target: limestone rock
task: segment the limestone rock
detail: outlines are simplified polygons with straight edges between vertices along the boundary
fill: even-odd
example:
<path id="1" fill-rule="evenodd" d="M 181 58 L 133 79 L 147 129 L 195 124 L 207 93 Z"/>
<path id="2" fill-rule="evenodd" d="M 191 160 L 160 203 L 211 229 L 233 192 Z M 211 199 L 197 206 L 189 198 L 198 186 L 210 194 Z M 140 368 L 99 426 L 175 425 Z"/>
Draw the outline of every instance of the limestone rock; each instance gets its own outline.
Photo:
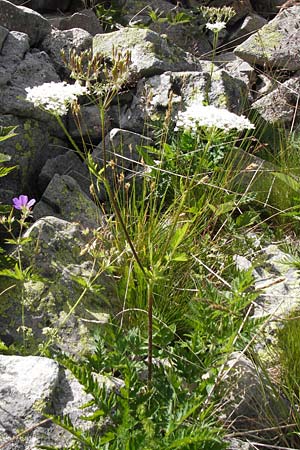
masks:
<path id="1" fill-rule="evenodd" d="M 249 38 L 250 35 L 256 32 L 268 23 L 266 19 L 259 15 L 254 13 L 249 13 L 243 20 L 242 24 L 237 28 L 234 32 L 230 33 L 229 45 L 232 46 L 232 45 L 236 46 L 244 41 Z"/>
<path id="2" fill-rule="evenodd" d="M 300 69 L 300 29 L 299 24 L 300 6 L 294 6 L 283 11 L 279 14 L 271 21 L 254 34 L 234 50 L 235 54 L 252 64 L 257 64 L 265 67 L 274 68 L 281 68 L 287 70 L 294 71 Z"/>
<path id="3" fill-rule="evenodd" d="M 6 28 L 2 26 L 0 26 L 0 51 L 2 51 L 2 48 L 6 38 L 9 32 L 10 31 Z"/>
<path id="4" fill-rule="evenodd" d="M 25 33 L 29 36 L 30 46 L 37 46 L 41 41 L 51 30 L 51 26 L 45 18 L 36 12 L 26 7 L 13 5 L 10 1 L 4 0 L 0 0 L 0 25 L 6 28 L 10 31 L 17 31 Z"/>
<path id="5" fill-rule="evenodd" d="M 226 415 L 226 419 L 230 422 L 234 422 L 235 429 L 249 431 L 257 429 L 261 430 L 260 435 L 270 439 L 276 434 L 273 430 L 274 420 L 282 420 L 287 419 L 289 412 L 289 408 L 287 402 L 282 398 L 276 395 L 270 380 L 255 366 L 253 362 L 240 352 L 234 352 L 227 361 L 225 374 L 222 379 L 224 394 Z M 264 428 L 272 428 L 264 432 Z"/>
<path id="6" fill-rule="evenodd" d="M 66 67 L 61 55 L 62 49 L 65 53 L 66 58 L 68 61 L 69 53 L 70 51 L 75 49 L 77 53 L 90 49 L 92 45 L 92 38 L 91 34 L 87 31 L 83 30 L 79 28 L 75 28 L 67 30 L 61 30 L 53 29 L 49 35 L 42 41 L 41 45 L 41 49 L 45 51 L 48 54 L 52 61 L 56 70 L 62 77 L 66 77 L 69 73 L 69 71 Z"/>
<path id="7" fill-rule="evenodd" d="M 265 121 L 269 123 L 273 123 L 280 122 L 285 125 L 290 127 L 293 122 L 295 128 L 299 125 L 299 111 L 298 107 L 300 84 L 300 76 L 297 75 L 282 83 L 278 83 L 276 88 L 271 92 L 257 100 L 252 105 L 252 109 L 258 112 Z"/>
<path id="8" fill-rule="evenodd" d="M 112 53 L 113 47 L 125 53 L 128 49 L 131 53 L 131 58 L 130 73 L 134 74 L 140 78 L 144 76 L 151 76 L 162 73 L 169 70 L 175 71 L 192 70 L 196 69 L 197 65 L 196 61 L 188 54 L 178 47 L 168 43 L 167 39 L 150 30 L 134 28 L 125 28 L 118 31 L 106 34 L 102 34 L 94 36 L 93 41 L 93 54 L 101 53 L 110 58 Z"/>
<path id="9" fill-rule="evenodd" d="M 93 36 L 100 33 L 103 33 L 103 29 L 101 25 L 99 20 L 94 12 L 90 9 L 85 9 L 87 10 L 82 10 L 71 15 L 58 16 L 48 15 L 46 16 L 51 25 L 56 28 L 60 30 L 66 30 L 75 28 L 79 28 L 84 30 L 88 32 Z"/>
<path id="10" fill-rule="evenodd" d="M 55 174 L 51 181 L 48 185 L 40 200 L 36 205 L 34 209 L 34 216 L 36 220 L 45 216 L 50 215 L 73 222 L 78 222 L 84 227 L 88 227 L 97 228 L 101 222 L 102 218 L 102 214 L 100 210 L 90 198 L 83 192 L 75 179 L 68 175 L 61 175 Z"/>
<path id="11" fill-rule="evenodd" d="M 89 194 L 90 176 L 87 168 L 73 150 L 70 150 L 66 152 L 53 158 L 47 160 L 41 171 L 39 175 L 38 184 L 41 192 L 44 192 L 48 185 L 51 181 L 55 174 L 62 175 L 68 175 L 72 177 L 78 183 L 81 188 L 85 193 Z"/>
<path id="12" fill-rule="evenodd" d="M 24 236 L 30 238 L 22 247 L 21 255 L 23 268 L 31 267 L 35 277 L 25 282 L 22 289 L 17 287 L 6 292 L 2 298 L 0 320 L 0 333 L 2 341 L 9 345 L 20 346 L 25 346 L 26 351 L 36 353 L 40 343 L 47 346 L 52 345 L 73 354 L 82 354 L 91 349 L 92 344 L 91 331 L 107 322 L 109 313 L 113 311 L 113 306 L 116 302 L 113 279 L 104 272 L 95 262 L 87 247 L 93 239 L 93 234 L 89 233 L 78 224 L 69 222 L 53 217 L 44 217 L 33 224 L 26 232 Z M 11 280 L 1 277 L 1 288 L 11 284 Z M 85 289 L 84 279 L 87 283 L 94 279 L 93 289 Z M 27 328 L 25 343 L 22 336 L 22 325 Z M 22 320 L 22 309 L 24 305 L 24 316 Z M 80 284 L 76 279 L 81 280 Z M 86 252 L 82 251 L 87 248 Z"/>
<path id="13" fill-rule="evenodd" d="M 1 179 L 1 189 L 11 191 L 15 194 L 9 200 L 10 204 L 13 197 L 22 192 L 30 195 L 37 190 L 38 175 L 44 165 L 49 158 L 55 157 L 64 151 L 65 142 L 51 134 L 51 122 L 49 121 L 48 126 L 32 119 L 23 119 L 13 115 L 8 114 L 0 116 L 0 126 L 17 126 L 16 131 L 17 135 L 0 144 L 0 152 L 7 154 L 12 158 L 8 164 L 18 166 L 9 175 Z M 3 196 L 0 201 L 4 201 Z"/>
<path id="14" fill-rule="evenodd" d="M 91 400 L 91 396 L 85 393 L 82 387 L 69 371 L 61 367 L 54 361 L 48 358 L 33 356 L 8 356 L 0 355 L 0 399 L 1 403 L 0 414 L 0 445 L 4 445 L 7 450 L 36 450 L 43 445 L 59 447 L 69 445 L 72 437 L 70 433 L 57 426 L 43 416 L 43 413 L 58 415 L 68 415 L 75 426 L 85 430 L 90 428 L 94 425 L 81 419 L 82 413 L 81 406 Z M 97 380 L 100 385 L 104 384 L 109 389 L 121 385 L 119 380 L 98 375 Z M 33 430 L 26 432 L 20 439 L 16 438 L 17 434 L 29 428 Z M 92 406 L 84 410 L 92 413 Z M 14 438 L 13 442 L 7 443 Z"/>
<path id="15" fill-rule="evenodd" d="M 14 55 L 9 51 L 8 47 L 11 40 L 15 51 L 17 47 L 16 41 L 21 45 L 26 43 L 22 40 L 26 35 L 20 36 L 20 33 L 10 32 L 5 42 L 3 48 L 3 56 L 0 63 L 0 109 L 3 114 L 13 114 L 24 117 L 37 119 L 45 122 L 51 127 L 58 129 L 56 122 L 48 113 L 44 112 L 37 108 L 30 102 L 26 101 L 26 88 L 35 86 L 52 81 L 59 82 L 60 80 L 55 70 L 46 53 L 37 51 L 33 52 L 28 52 L 24 51 L 26 47 L 19 51 L 24 54 Z M 21 36 L 22 41 L 18 40 Z"/>

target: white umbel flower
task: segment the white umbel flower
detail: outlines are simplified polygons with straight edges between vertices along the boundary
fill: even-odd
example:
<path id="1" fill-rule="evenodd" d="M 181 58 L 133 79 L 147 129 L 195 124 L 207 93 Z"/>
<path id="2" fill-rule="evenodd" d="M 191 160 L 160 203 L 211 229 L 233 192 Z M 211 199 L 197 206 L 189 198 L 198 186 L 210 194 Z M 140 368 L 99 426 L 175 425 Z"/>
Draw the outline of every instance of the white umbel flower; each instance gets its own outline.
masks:
<path id="1" fill-rule="evenodd" d="M 215 33 L 217 33 L 221 31 L 221 30 L 226 28 L 226 22 L 221 22 L 222 21 L 218 22 L 212 23 L 207 23 L 206 26 L 206 28 Z"/>
<path id="2" fill-rule="evenodd" d="M 66 114 L 70 105 L 80 96 L 88 93 L 88 89 L 77 83 L 72 85 L 65 82 L 50 82 L 31 88 L 29 87 L 25 89 L 27 93 L 26 99 L 34 104 L 34 106 L 39 107 L 53 114 L 61 116 Z"/>
<path id="3" fill-rule="evenodd" d="M 254 125 L 244 116 L 240 116 L 230 112 L 226 109 L 222 108 L 217 108 L 211 105 L 207 106 L 200 103 L 191 104 L 185 111 L 178 113 L 175 131 L 176 130 L 183 129 L 195 135 L 200 127 L 215 128 L 220 129 L 226 132 L 233 130 L 241 131 L 245 129 L 253 129 Z"/>

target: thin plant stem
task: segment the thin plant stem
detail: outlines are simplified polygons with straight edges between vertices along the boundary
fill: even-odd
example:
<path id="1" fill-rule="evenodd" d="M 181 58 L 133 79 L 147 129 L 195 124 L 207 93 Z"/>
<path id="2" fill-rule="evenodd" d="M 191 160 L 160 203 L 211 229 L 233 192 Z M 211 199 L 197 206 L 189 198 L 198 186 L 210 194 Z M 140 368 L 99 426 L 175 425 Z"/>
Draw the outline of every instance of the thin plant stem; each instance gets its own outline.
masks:
<path id="1" fill-rule="evenodd" d="M 153 351 L 153 280 L 151 280 L 148 284 L 148 374 L 147 379 L 148 389 L 150 389 L 151 388 L 152 380 Z"/>

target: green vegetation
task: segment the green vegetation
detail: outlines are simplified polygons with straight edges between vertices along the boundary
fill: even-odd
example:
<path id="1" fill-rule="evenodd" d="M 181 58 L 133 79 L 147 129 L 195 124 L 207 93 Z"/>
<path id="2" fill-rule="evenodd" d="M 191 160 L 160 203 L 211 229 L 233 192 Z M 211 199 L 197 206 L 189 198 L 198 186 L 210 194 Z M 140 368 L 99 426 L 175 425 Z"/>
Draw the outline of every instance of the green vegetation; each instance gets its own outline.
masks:
<path id="1" fill-rule="evenodd" d="M 200 118 L 183 116 L 177 127 L 171 123 L 169 111 L 163 121 L 157 124 L 152 146 L 140 146 L 134 177 L 128 178 L 119 164 L 118 155 L 108 156 L 104 139 L 102 144 L 103 164 L 95 164 L 86 143 L 78 144 L 70 136 L 58 114 L 50 110 L 62 127 L 74 149 L 88 166 L 92 180 L 91 189 L 97 204 L 99 192 L 105 190 L 108 202 L 100 205 L 107 220 L 94 232 L 91 241 L 81 251 L 90 255 L 96 275 L 87 279 L 79 276 L 74 278 L 82 291 L 59 326 L 64 325 L 75 308 L 79 307 L 88 291 L 101 295 L 101 274 L 105 271 L 115 280 L 116 302 L 107 306 L 113 312 L 109 323 L 95 331 L 95 348 L 78 361 L 68 355 L 57 352 L 58 332 L 52 329 L 40 349 L 40 354 L 52 357 L 73 373 L 91 397 L 90 403 L 83 406 L 83 420 L 93 423 L 93 427 L 81 429 L 73 424 L 69 417 L 52 417 L 53 421 L 70 432 L 74 438 L 65 449 L 74 450 L 152 450 L 221 450 L 227 447 L 223 412 L 224 394 L 220 386 L 227 369 L 228 357 L 238 350 L 251 357 L 264 322 L 251 317 L 252 308 L 260 292 L 254 288 L 253 271 L 258 253 L 253 232 L 259 233 L 262 243 L 273 237 L 279 222 L 286 232 L 298 233 L 299 174 L 298 133 L 282 134 L 281 147 L 266 155 L 262 132 L 245 121 L 242 129 L 237 117 L 225 115 L 218 123 L 199 123 Z M 89 101 L 97 104 L 104 137 L 107 110 L 120 91 L 130 83 L 127 71 L 130 64 L 130 54 L 123 55 L 115 51 L 109 64 L 104 57 L 71 54 L 70 67 L 73 77 L 88 88 Z M 13 231 L 14 210 L 1 204 L 2 224 L 12 236 L 5 242 L 18 248 L 8 259 L 3 259 L 0 276 L 15 283 L 7 288 L 19 288 L 22 324 L 20 345 L 14 351 L 27 355 L 31 349 L 32 331 L 26 323 L 26 283 L 45 281 L 22 261 L 22 248 L 28 241 L 23 237 L 32 204 L 27 200 L 14 199 L 14 208 L 20 210 L 18 235 Z M 299 434 L 297 411 L 299 399 L 299 321 L 292 316 L 278 333 L 281 380 L 274 383 L 269 380 L 270 387 L 281 394 L 282 386 L 288 387 L 291 401 L 292 419 L 296 422 L 294 434 Z M 269 159 L 267 172 L 272 175 L 264 180 L 265 184 L 257 183 L 259 171 L 252 160 L 243 165 L 243 156 L 246 151 Z M 104 5 L 97 5 L 98 14 L 110 29 L 120 11 Z M 275 443 L 292 449 L 294 435 L 288 435 L 281 424 L 273 423 L 278 432 Z M 236 254 L 246 255 L 251 254 L 252 267 L 238 271 L 234 258 Z M 78 123 L 80 106 L 71 108 Z M 289 193 L 278 201 L 277 194 L 281 189 Z M 0 177 L 13 169 L 0 167 Z M 186 17 L 167 18 L 182 24 Z M 162 18 L 152 11 L 151 18 L 162 22 Z M 0 341 L 1 352 L 12 352 Z M 4 138 L 12 135 L 13 129 L 0 134 Z M 217 112 L 209 108 L 208 118 Z"/>

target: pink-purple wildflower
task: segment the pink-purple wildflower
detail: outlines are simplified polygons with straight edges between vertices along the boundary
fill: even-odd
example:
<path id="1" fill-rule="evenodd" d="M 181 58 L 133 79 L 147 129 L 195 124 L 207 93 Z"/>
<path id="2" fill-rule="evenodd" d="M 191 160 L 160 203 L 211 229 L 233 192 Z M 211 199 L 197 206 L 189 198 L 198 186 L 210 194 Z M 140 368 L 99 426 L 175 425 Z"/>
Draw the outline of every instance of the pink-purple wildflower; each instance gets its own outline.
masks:
<path id="1" fill-rule="evenodd" d="M 21 210 L 25 210 L 29 211 L 32 206 L 36 203 L 36 200 L 34 199 L 29 200 L 27 195 L 21 195 L 18 197 L 13 198 L 12 203 L 13 201 L 13 207 L 16 209 Z"/>

